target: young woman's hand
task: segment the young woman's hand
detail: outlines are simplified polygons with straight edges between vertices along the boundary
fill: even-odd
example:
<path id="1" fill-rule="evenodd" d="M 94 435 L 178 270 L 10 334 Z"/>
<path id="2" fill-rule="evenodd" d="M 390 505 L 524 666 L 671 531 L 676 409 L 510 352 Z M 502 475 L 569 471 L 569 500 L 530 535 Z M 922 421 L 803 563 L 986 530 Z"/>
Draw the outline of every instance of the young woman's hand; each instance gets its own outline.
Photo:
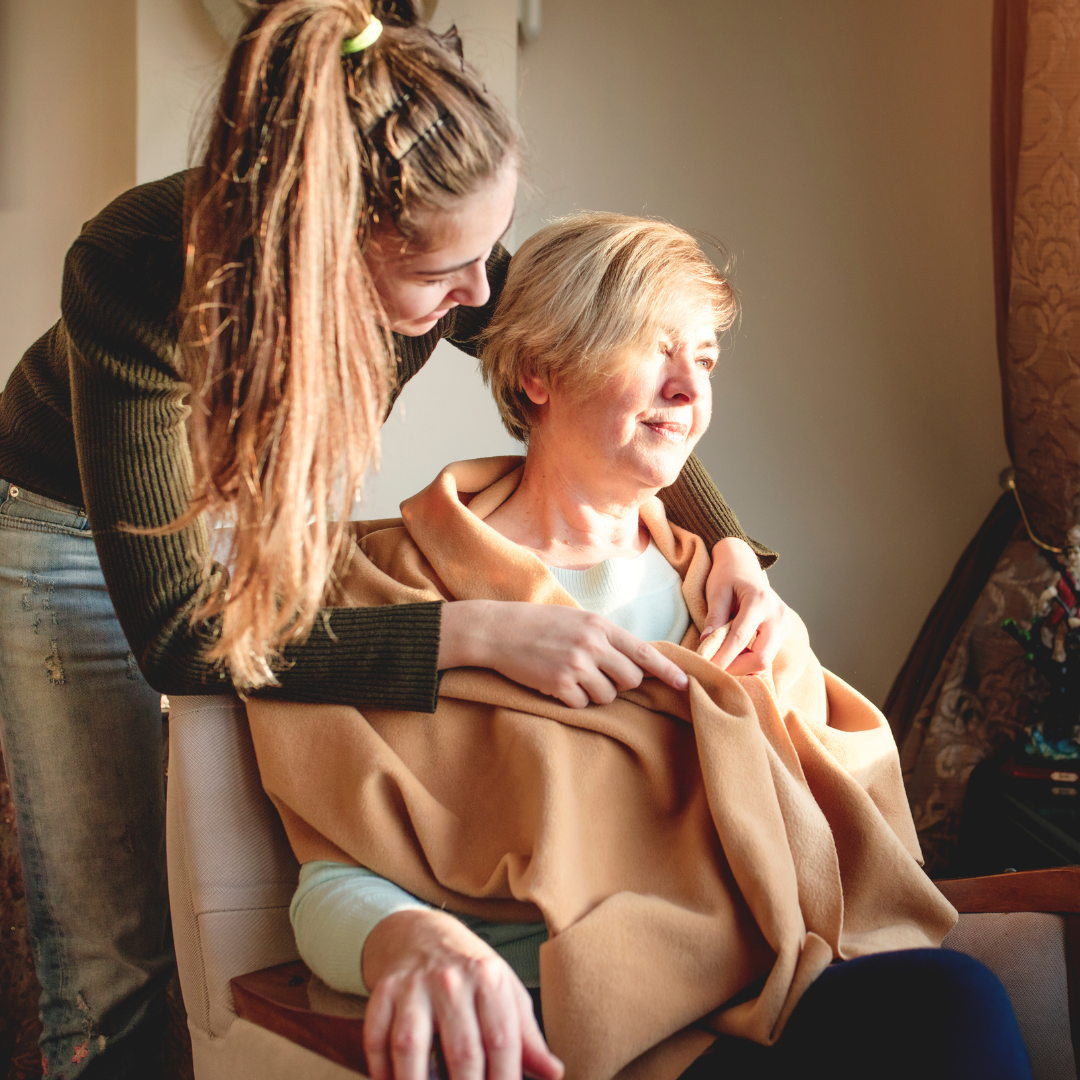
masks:
<path id="1" fill-rule="evenodd" d="M 731 629 L 712 661 L 733 675 L 752 674 L 763 670 L 770 664 L 786 638 L 790 627 L 790 615 L 786 605 L 772 588 L 753 551 L 743 540 L 731 537 L 718 541 L 713 550 L 713 565 L 706 586 L 708 614 L 702 637 L 731 621 Z"/>
<path id="2" fill-rule="evenodd" d="M 374 988 L 364 1018 L 364 1043 L 370 1080 L 428 1080 L 433 1034 L 438 1033 L 450 1080 L 520 1080 L 523 1075 L 542 1080 L 561 1080 L 565 1068 L 547 1047 L 534 1016 L 531 997 L 507 963 L 459 921 L 443 911 L 402 910 L 380 921 L 368 936 L 362 957 L 364 981 Z"/>
<path id="3" fill-rule="evenodd" d="M 619 691 L 638 687 L 647 672 L 679 690 L 687 688 L 687 676 L 655 648 L 602 616 L 566 606 L 503 601 L 470 600 L 448 602 L 443 606 L 438 669 L 466 666 L 491 668 L 518 683 L 555 697 L 572 707 L 611 703 Z"/>

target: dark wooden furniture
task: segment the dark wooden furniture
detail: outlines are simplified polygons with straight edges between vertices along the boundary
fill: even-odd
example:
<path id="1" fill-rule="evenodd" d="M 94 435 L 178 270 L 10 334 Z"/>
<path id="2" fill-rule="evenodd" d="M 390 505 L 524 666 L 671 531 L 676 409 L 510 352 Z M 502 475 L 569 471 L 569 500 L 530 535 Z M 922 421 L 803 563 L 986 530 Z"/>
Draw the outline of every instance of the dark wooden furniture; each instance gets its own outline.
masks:
<path id="1" fill-rule="evenodd" d="M 960 913 L 994 913 L 1027 911 L 1050 912 L 1074 915 L 1080 913 L 1080 866 L 1064 867 L 1025 871 L 981 877 L 942 880 L 935 883 Z"/>

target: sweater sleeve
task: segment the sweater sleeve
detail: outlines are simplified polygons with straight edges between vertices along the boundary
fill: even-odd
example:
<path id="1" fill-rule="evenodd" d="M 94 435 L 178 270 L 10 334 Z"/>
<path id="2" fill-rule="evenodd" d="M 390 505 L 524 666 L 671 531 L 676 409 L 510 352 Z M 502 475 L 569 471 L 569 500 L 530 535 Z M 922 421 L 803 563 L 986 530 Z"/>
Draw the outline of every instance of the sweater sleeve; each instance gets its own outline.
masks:
<path id="1" fill-rule="evenodd" d="M 93 221 L 69 252 L 65 268 L 61 323 L 53 347 L 65 351 L 71 389 L 73 429 L 82 491 L 104 575 L 119 620 L 141 669 L 154 689 L 171 694 L 225 693 L 232 687 L 224 670 L 205 657 L 220 630 L 214 621 L 192 627 L 191 614 L 198 602 L 208 538 L 204 521 L 162 536 L 135 535 L 122 526 L 159 527 L 173 522 L 189 504 L 194 482 L 185 426 L 188 390 L 176 367 L 176 306 L 184 271 L 179 216 L 165 214 L 128 194 Z M 307 641 L 285 651 L 288 668 L 279 674 L 281 686 L 266 693 L 293 699 L 432 712 L 437 702 L 440 603 L 376 608 L 337 608 L 326 611 Z"/>
<path id="2" fill-rule="evenodd" d="M 383 918 L 402 910 L 425 909 L 429 906 L 391 882 L 362 867 L 326 861 L 303 863 L 300 872 L 299 883 L 290 906 L 290 918 L 300 956 L 312 971 L 329 986 L 342 992 L 365 995 L 370 993 L 362 977 L 362 954 L 368 935 Z"/>
<path id="3" fill-rule="evenodd" d="M 722 538 L 736 537 L 745 541 L 757 555 L 762 568 L 766 569 L 776 562 L 778 554 L 750 537 L 743 531 L 735 514 L 728 506 L 699 459 L 692 453 L 674 484 L 658 493 L 670 520 L 676 524 L 702 537 L 710 548 Z"/>

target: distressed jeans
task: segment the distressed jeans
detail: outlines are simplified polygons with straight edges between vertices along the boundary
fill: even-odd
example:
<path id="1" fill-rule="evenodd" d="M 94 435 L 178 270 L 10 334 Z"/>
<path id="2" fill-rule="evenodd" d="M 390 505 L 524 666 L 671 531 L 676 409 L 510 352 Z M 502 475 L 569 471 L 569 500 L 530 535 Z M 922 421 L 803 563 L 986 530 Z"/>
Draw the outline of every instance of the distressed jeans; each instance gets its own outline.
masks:
<path id="1" fill-rule="evenodd" d="M 15 806 L 31 938 L 41 993 L 43 1073 L 51 1079 L 148 1077 L 160 1075 L 160 1049 L 167 1012 L 165 990 L 173 968 L 166 879 L 160 699 L 140 675 L 110 601 L 84 511 L 0 481 L 0 737 Z"/>

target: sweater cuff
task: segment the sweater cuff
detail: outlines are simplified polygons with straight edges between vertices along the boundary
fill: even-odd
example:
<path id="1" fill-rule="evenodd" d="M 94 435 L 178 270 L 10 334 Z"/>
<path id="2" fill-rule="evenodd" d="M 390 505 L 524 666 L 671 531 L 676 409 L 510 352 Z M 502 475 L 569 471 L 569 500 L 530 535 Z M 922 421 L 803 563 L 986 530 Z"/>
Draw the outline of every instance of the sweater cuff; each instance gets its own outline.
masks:
<path id="1" fill-rule="evenodd" d="M 335 608 L 322 611 L 307 642 L 285 649 L 286 669 L 277 674 L 281 686 L 260 688 L 252 696 L 309 703 L 324 703 L 433 713 L 437 707 L 439 680 L 437 665 L 441 621 L 442 601 L 381 607 Z"/>

